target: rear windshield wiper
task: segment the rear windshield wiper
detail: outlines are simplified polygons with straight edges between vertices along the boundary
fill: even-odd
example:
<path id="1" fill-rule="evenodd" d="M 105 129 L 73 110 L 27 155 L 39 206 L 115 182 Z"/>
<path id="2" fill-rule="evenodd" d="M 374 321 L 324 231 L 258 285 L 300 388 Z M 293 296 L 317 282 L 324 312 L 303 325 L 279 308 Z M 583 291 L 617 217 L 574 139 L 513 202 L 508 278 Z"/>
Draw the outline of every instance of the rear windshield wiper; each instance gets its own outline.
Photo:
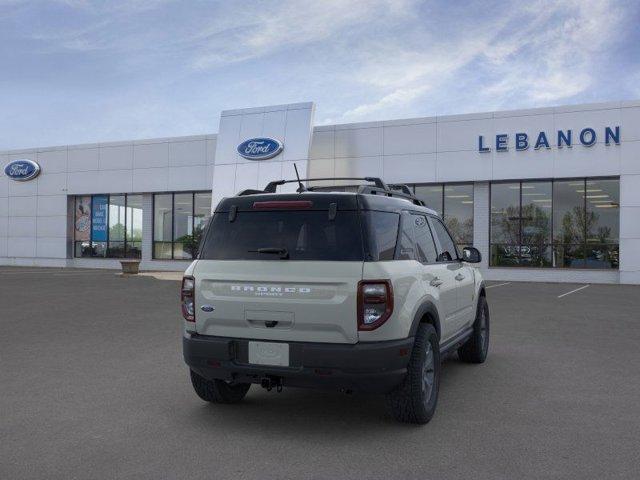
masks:
<path id="1" fill-rule="evenodd" d="M 247 250 L 252 253 L 271 254 L 279 254 L 281 259 L 289 259 L 289 254 L 287 248 L 273 247 L 267 247 L 263 248 L 259 248 L 255 250 Z"/>

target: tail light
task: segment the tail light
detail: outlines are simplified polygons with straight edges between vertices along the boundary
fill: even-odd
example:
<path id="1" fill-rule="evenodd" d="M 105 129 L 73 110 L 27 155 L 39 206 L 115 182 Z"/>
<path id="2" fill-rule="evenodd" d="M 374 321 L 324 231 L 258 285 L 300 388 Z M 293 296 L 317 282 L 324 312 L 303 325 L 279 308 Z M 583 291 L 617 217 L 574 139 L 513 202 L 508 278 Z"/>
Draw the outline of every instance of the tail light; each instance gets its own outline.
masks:
<path id="1" fill-rule="evenodd" d="M 194 301 L 195 293 L 195 279 L 189 275 L 182 278 L 181 295 L 181 308 L 184 319 L 191 322 L 195 322 L 195 305 Z"/>
<path id="2" fill-rule="evenodd" d="M 359 282 L 358 289 L 358 330 L 364 331 L 376 329 L 384 323 L 391 315 L 393 311 L 393 294 L 391 282 L 388 280 L 368 280 Z"/>

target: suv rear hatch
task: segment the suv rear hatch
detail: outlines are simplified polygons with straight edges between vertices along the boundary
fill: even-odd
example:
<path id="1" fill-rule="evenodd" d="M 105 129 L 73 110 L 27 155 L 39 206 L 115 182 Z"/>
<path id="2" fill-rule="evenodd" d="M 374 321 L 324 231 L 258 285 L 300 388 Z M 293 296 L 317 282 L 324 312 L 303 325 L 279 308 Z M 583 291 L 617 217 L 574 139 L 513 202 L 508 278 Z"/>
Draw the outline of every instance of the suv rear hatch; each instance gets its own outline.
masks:
<path id="1" fill-rule="evenodd" d="M 355 195 L 304 194 L 300 195 L 255 195 L 225 199 L 219 206 L 208 229 L 194 272 L 196 283 L 196 330 L 199 334 L 229 337 L 272 340 L 341 343 L 356 343 L 358 339 L 357 326 L 357 285 L 362 278 L 363 258 L 362 232 Z"/>

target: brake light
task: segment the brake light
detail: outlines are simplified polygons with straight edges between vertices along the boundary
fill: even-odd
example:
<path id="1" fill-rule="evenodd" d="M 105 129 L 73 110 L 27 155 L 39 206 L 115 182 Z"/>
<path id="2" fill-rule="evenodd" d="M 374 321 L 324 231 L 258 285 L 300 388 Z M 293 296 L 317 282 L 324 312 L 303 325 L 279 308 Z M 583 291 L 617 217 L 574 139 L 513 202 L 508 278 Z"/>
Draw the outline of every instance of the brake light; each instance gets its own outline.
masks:
<path id="1" fill-rule="evenodd" d="M 295 200 L 293 201 L 262 201 L 253 203 L 253 209 L 310 209 L 313 205 L 313 201 Z"/>
<path id="2" fill-rule="evenodd" d="M 368 280 L 359 282 L 358 287 L 358 330 L 364 331 L 373 330 L 381 326 L 391 315 L 393 311 L 393 292 L 390 280 Z"/>
<path id="3" fill-rule="evenodd" d="M 181 295 L 181 307 L 183 316 L 186 321 L 195 322 L 195 309 L 194 305 L 195 289 L 195 279 L 190 276 L 186 276 L 182 278 Z"/>

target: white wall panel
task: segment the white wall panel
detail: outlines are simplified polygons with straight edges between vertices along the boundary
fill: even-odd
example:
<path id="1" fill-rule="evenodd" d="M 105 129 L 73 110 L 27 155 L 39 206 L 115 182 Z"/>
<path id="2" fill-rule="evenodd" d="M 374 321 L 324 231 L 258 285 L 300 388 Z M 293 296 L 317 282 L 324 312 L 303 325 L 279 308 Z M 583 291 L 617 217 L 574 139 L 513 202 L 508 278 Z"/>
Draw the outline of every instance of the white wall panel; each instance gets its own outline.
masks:
<path id="1" fill-rule="evenodd" d="M 67 190 L 67 172 L 61 173 L 44 173 L 38 176 L 37 181 L 37 189 L 38 195 L 51 195 L 66 194 Z"/>
<path id="2" fill-rule="evenodd" d="M 7 257 L 25 257 L 32 258 L 36 256 L 36 240 L 35 236 L 30 236 L 26 237 L 16 237 L 7 239 Z"/>
<path id="3" fill-rule="evenodd" d="M 105 193 L 99 175 L 99 171 L 85 171 L 81 172 L 68 172 L 67 183 L 68 194 L 72 195 L 85 194 Z"/>
<path id="4" fill-rule="evenodd" d="M 9 214 L 9 201 L 8 197 L 0 197 L 0 216 L 8 216 Z"/>
<path id="5" fill-rule="evenodd" d="M 95 170 L 99 170 L 100 154 L 100 148 L 69 148 L 68 153 L 68 172 L 77 172 Z"/>
<path id="6" fill-rule="evenodd" d="M 8 183 L 8 192 L 9 196 L 33 196 L 37 195 L 37 182 L 32 180 L 24 182 L 19 181 L 9 180 Z"/>
<path id="7" fill-rule="evenodd" d="M 222 115 L 216 145 L 215 162 L 216 165 L 225 164 L 234 164 L 241 160 L 241 158 L 236 149 L 240 142 L 240 130 L 242 122 L 242 115 Z"/>
<path id="8" fill-rule="evenodd" d="M 640 141 L 633 141 L 631 142 L 623 142 L 620 146 L 620 166 L 621 174 L 640 174 Z"/>
<path id="9" fill-rule="evenodd" d="M 385 126 L 383 130 L 384 155 L 403 154 L 428 153 L 436 152 L 437 132 L 437 127 L 435 123 L 422 124 L 399 126 Z"/>
<path id="10" fill-rule="evenodd" d="M 310 153 L 310 159 L 314 160 L 319 159 L 333 159 L 335 155 L 334 148 L 335 133 L 332 129 L 331 131 L 313 131 Z"/>
<path id="11" fill-rule="evenodd" d="M 63 147 L 62 149 L 54 149 L 56 150 L 38 152 L 36 158 L 37 159 L 31 158 L 32 160 L 36 160 L 40 165 L 43 173 L 58 173 L 67 171 L 67 148 Z"/>
<path id="12" fill-rule="evenodd" d="M 27 217 L 10 216 L 8 219 L 8 237 L 36 237 L 36 217 Z"/>
<path id="13" fill-rule="evenodd" d="M 0 238 L 9 236 L 8 235 L 8 218 L 9 217 L 0 215 Z"/>
<path id="14" fill-rule="evenodd" d="M 133 148 L 133 168 L 138 169 L 160 167 L 167 167 L 169 164 L 169 142 L 162 142 L 160 143 L 136 144 Z"/>
<path id="15" fill-rule="evenodd" d="M 370 156 L 368 157 L 346 158 L 337 158 L 335 162 L 335 175 L 338 177 L 363 177 L 368 176 L 379 177 L 383 176 L 383 156 Z"/>
<path id="16" fill-rule="evenodd" d="M 132 170 L 105 170 L 98 172 L 98 179 L 102 189 L 101 193 L 124 193 L 132 191 Z"/>
<path id="17" fill-rule="evenodd" d="M 566 148 L 555 150 L 553 171 L 551 176 L 557 178 L 565 177 L 588 176 L 598 176 L 619 175 L 620 171 L 620 150 L 619 146 L 615 145 L 606 146 L 602 144 L 597 144 L 591 147 L 585 147 L 581 145 L 574 146 L 570 149 Z"/>
<path id="18" fill-rule="evenodd" d="M 421 183 L 431 182 L 435 182 L 437 178 L 436 172 L 437 162 L 435 152 L 428 154 L 390 155 L 383 156 L 383 178 L 386 182 L 393 183 L 413 183 L 417 181 Z"/>
<path id="19" fill-rule="evenodd" d="M 57 216 L 37 217 L 36 232 L 36 237 L 59 237 L 66 238 L 67 234 L 67 215 Z"/>
<path id="20" fill-rule="evenodd" d="M 194 140 L 196 141 L 180 142 L 169 142 L 169 166 L 183 166 L 206 165 L 206 140 Z"/>
<path id="21" fill-rule="evenodd" d="M 66 239 L 62 237 L 53 237 L 49 238 L 45 237 L 41 237 L 36 239 L 36 256 L 42 258 L 59 258 L 61 259 L 66 258 L 67 254 L 66 249 Z"/>
<path id="22" fill-rule="evenodd" d="M 495 142 L 495 136 L 492 118 L 478 120 L 466 120 L 460 121 L 438 122 L 437 127 L 437 144 L 438 152 L 470 151 L 477 152 L 478 146 L 478 136 L 483 135 L 486 142 Z"/>
<path id="23" fill-rule="evenodd" d="M 469 152 L 459 151 L 453 151 L 451 152 L 439 152 L 437 160 L 437 181 L 442 182 L 471 181 L 476 180 L 487 180 L 491 178 L 492 168 L 491 156 L 484 156 L 474 152 L 474 161 L 469 161 Z"/>
<path id="24" fill-rule="evenodd" d="M 620 113 L 621 133 L 621 139 L 623 142 L 636 141 L 640 141 L 640 107 L 622 108 Z"/>
<path id="25" fill-rule="evenodd" d="M 307 161 L 309 157 L 309 152 L 311 141 L 312 125 L 315 107 L 311 103 L 308 108 L 303 109 L 287 110 L 286 114 L 285 137 L 285 149 L 282 154 L 282 161 Z"/>
<path id="26" fill-rule="evenodd" d="M 99 166 L 100 170 L 116 170 L 131 169 L 133 166 L 133 144 L 124 144 L 126 145 L 101 146 L 100 151 Z"/>
<path id="27" fill-rule="evenodd" d="M 336 158 L 347 158 L 366 157 L 382 155 L 383 151 L 383 135 L 381 126 L 374 128 L 365 128 L 338 130 L 335 133 L 335 154 Z"/>
<path id="28" fill-rule="evenodd" d="M 35 216 L 37 211 L 37 199 L 36 195 L 31 197 L 8 197 L 8 209 L 7 214 L 10 216 Z"/>
<path id="29" fill-rule="evenodd" d="M 205 190 L 211 188 L 210 183 L 207 183 L 207 165 L 202 165 L 200 166 L 170 167 L 168 174 L 168 190 Z"/>
<path id="30" fill-rule="evenodd" d="M 39 195 L 37 198 L 37 216 L 47 216 L 66 215 L 67 211 L 67 195 Z"/>
<path id="31" fill-rule="evenodd" d="M 142 192 L 165 191 L 169 190 L 169 184 L 168 180 L 169 176 L 169 168 L 141 168 L 139 169 L 134 169 L 132 179 L 132 190 L 135 192 Z"/>

